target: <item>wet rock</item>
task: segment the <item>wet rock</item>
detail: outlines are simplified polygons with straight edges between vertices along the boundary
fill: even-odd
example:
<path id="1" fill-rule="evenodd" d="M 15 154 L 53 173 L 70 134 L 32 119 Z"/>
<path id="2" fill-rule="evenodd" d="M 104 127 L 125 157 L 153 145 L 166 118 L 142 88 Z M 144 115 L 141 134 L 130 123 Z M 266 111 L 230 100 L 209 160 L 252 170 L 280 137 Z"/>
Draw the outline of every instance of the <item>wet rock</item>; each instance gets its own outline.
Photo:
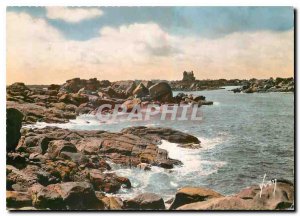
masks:
<path id="1" fill-rule="evenodd" d="M 201 95 L 199 96 L 193 96 L 193 100 L 197 102 L 199 101 L 203 101 L 206 100 L 206 97 Z"/>
<path id="2" fill-rule="evenodd" d="M 144 193 L 142 194 L 141 194 L 132 199 L 128 200 L 125 201 L 125 209 L 134 210 L 163 210 L 165 209 L 165 205 L 163 199 L 159 196 L 153 193 Z"/>
<path id="3" fill-rule="evenodd" d="M 199 144 L 200 142 L 197 137 L 184 133 L 180 131 L 174 130 L 170 128 L 150 127 L 139 126 L 137 127 L 132 127 L 126 128 L 121 131 L 123 133 L 133 134 L 140 137 L 145 137 L 150 139 L 150 141 L 152 136 L 154 135 L 170 142 L 178 143 L 181 144 L 190 143 Z"/>
<path id="4" fill-rule="evenodd" d="M 6 141 L 7 139 L 6 150 L 7 152 L 12 151 L 14 151 L 16 147 L 21 136 L 20 131 L 20 130 L 22 126 L 22 122 L 24 115 L 18 110 L 13 108 L 9 108 L 7 109 L 6 110 Z"/>
<path id="5" fill-rule="evenodd" d="M 172 101 L 173 97 L 172 89 L 171 88 L 169 84 L 164 82 L 160 82 L 150 87 L 149 90 L 150 96 L 155 100 L 166 102 Z"/>
<path id="6" fill-rule="evenodd" d="M 177 209 L 177 208 L 186 204 L 202 201 L 209 200 L 209 199 L 222 197 L 222 195 L 210 189 L 201 187 L 185 187 L 179 190 L 178 190 L 175 196 L 175 198 L 173 202 L 170 207 L 170 209 Z"/>
<path id="7" fill-rule="evenodd" d="M 213 105 L 213 101 L 205 101 L 202 100 L 198 101 L 198 103 L 200 106 L 205 105 Z"/>

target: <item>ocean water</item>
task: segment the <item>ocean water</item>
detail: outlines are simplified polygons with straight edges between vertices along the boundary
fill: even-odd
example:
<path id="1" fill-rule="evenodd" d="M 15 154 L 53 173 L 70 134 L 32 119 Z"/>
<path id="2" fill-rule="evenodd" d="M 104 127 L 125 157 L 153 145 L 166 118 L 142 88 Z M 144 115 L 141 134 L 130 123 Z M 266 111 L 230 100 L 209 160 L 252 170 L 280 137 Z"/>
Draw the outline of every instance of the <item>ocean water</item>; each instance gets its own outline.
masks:
<path id="1" fill-rule="evenodd" d="M 266 180 L 283 178 L 294 181 L 294 93 L 235 94 L 229 91 L 230 87 L 224 89 L 207 91 L 189 92 L 195 95 L 205 95 L 206 99 L 214 102 L 213 106 L 201 106 L 202 120 L 197 122 L 187 121 L 179 121 L 143 122 L 139 121 L 101 122 L 94 116 L 88 115 L 81 116 L 69 123 L 63 124 L 52 124 L 38 123 L 35 127 L 43 127 L 47 125 L 53 125 L 65 128 L 81 130 L 98 130 L 119 131 L 123 128 L 135 125 L 170 127 L 192 134 L 200 139 L 202 148 L 198 149 L 186 149 L 178 147 L 175 143 L 163 141 L 159 148 L 167 149 L 171 158 L 178 159 L 183 162 L 183 166 L 168 170 L 153 166 L 151 171 L 142 171 L 138 169 L 130 169 L 111 163 L 117 174 L 128 177 L 134 185 L 132 189 L 121 189 L 118 195 L 122 197 L 131 197 L 135 194 L 143 192 L 153 192 L 161 195 L 166 199 L 173 196 L 178 188 L 185 186 L 201 186 L 208 187 L 226 195 L 233 194 L 250 185 L 261 183 L 265 173 Z"/>

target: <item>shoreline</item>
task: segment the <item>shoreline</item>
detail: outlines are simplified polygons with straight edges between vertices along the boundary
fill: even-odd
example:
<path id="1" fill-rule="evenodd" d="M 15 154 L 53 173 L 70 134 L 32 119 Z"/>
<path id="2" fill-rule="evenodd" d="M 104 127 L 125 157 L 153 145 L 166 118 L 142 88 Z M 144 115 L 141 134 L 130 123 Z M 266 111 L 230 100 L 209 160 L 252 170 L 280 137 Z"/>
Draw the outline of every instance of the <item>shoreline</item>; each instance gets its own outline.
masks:
<path id="1" fill-rule="evenodd" d="M 173 143 L 180 144 L 180 148 L 196 149 L 201 147 L 201 140 L 192 135 L 169 128 L 149 127 L 137 127 L 123 128 L 120 132 L 73 130 L 52 127 L 38 128 L 24 128 L 25 124 L 32 125 L 37 122 L 60 123 L 66 123 L 84 113 L 93 113 L 101 103 L 124 104 L 128 107 L 145 102 L 156 103 L 160 105 L 167 104 L 195 103 L 199 106 L 214 104 L 202 96 L 181 94 L 174 97 L 170 86 L 160 83 L 158 90 L 151 94 L 151 85 L 147 83 L 138 85 L 131 83 L 121 83 L 113 88 L 102 81 L 73 79 L 60 86 L 51 84 L 47 90 L 39 89 L 30 89 L 26 85 L 18 83 L 8 87 L 7 110 L 8 139 L 7 148 L 7 202 L 8 208 L 12 210 L 63 209 L 96 209 L 100 210 L 135 209 L 142 209 L 214 210 L 223 209 L 231 210 L 238 209 L 242 210 L 255 209 L 285 209 L 291 206 L 293 201 L 294 186 L 288 181 L 280 179 L 276 189 L 279 198 L 275 200 L 271 199 L 272 187 L 268 187 L 264 192 L 263 201 L 258 198 L 257 185 L 245 190 L 231 196 L 224 196 L 208 188 L 187 186 L 179 189 L 172 200 L 164 200 L 159 195 L 150 193 L 141 194 L 126 200 L 113 196 L 123 187 L 131 188 L 132 184 L 128 178 L 114 174 L 107 160 L 125 167 L 137 167 L 145 172 L 156 166 L 169 171 L 183 163 L 177 158 L 170 158 L 167 150 L 159 148 L 163 139 Z M 81 205 L 76 207 L 74 197 L 82 197 Z M 289 194 L 285 198 L 283 194 Z M 81 188 L 78 192 L 76 188 Z M 83 200 L 88 199 L 88 203 Z"/>

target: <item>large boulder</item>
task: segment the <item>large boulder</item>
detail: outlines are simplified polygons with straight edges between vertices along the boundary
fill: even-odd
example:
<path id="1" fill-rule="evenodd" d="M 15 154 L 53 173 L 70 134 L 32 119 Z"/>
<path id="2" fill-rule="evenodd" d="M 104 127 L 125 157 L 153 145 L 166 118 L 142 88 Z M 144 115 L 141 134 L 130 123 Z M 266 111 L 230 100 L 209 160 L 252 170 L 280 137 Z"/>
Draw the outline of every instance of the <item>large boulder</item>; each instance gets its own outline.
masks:
<path id="1" fill-rule="evenodd" d="M 211 195 L 209 199 L 199 200 L 195 202 L 190 202 L 186 204 L 173 206 L 172 209 L 181 210 L 285 210 L 292 207 L 294 203 L 294 188 L 293 183 L 286 180 L 282 180 L 278 179 L 280 180 L 276 180 L 276 187 L 274 182 L 270 184 L 265 183 L 264 187 L 260 188 L 260 185 L 254 185 L 246 188 L 242 190 L 238 193 L 234 195 L 224 197 L 212 196 Z"/>
<path id="2" fill-rule="evenodd" d="M 136 87 L 136 85 L 135 81 L 131 80 L 128 80 L 124 81 L 118 81 L 113 84 L 112 87 L 115 90 L 124 92 L 127 96 L 132 95 L 132 93 Z"/>
<path id="3" fill-rule="evenodd" d="M 282 180 L 280 179 L 276 180 L 276 187 L 275 184 L 268 185 L 264 187 L 261 189 L 259 185 L 254 185 L 244 189 L 237 194 L 235 196 L 245 200 L 250 200 L 252 201 L 252 205 L 258 208 L 262 208 L 267 210 L 284 209 L 288 208 L 292 206 L 294 202 L 294 187 L 293 183 L 288 181 L 289 180 Z"/>
<path id="4" fill-rule="evenodd" d="M 22 126 L 22 121 L 24 116 L 19 110 L 12 108 L 7 108 L 6 111 L 7 118 L 6 119 L 6 137 L 7 143 L 6 148 L 7 152 L 10 151 L 14 151 L 16 147 L 21 136 L 20 130 Z"/>
<path id="5" fill-rule="evenodd" d="M 32 190 L 33 204 L 36 207 L 41 208 L 45 208 L 56 210 L 64 209 L 71 210 L 79 210 L 98 209 L 101 203 L 97 198 L 93 187 L 90 183 L 86 182 L 67 182 L 65 183 L 48 185 L 47 187 L 43 187 Z"/>
<path id="6" fill-rule="evenodd" d="M 162 197 L 158 196 L 157 194 L 151 193 L 144 193 L 142 194 L 141 194 L 132 199 L 128 200 L 125 201 L 125 209 L 134 210 L 163 210 L 165 209 L 165 205 L 163 200 Z"/>
<path id="7" fill-rule="evenodd" d="M 222 197 L 222 195 L 210 189 L 202 187 L 184 187 L 177 191 L 175 198 L 173 202 L 170 207 L 170 209 L 176 209 L 181 206 L 187 204 L 202 201 L 208 200 L 209 199 Z"/>
<path id="8" fill-rule="evenodd" d="M 140 83 L 134 90 L 132 94 L 134 94 L 132 95 L 138 98 L 141 98 L 146 96 L 149 95 L 149 89 L 146 87 L 145 87 L 143 83 Z"/>
<path id="9" fill-rule="evenodd" d="M 165 82 L 161 82 L 154 85 L 149 88 L 149 92 L 152 99 L 164 102 L 167 102 L 172 101 L 173 95 L 172 90 L 169 84 Z"/>

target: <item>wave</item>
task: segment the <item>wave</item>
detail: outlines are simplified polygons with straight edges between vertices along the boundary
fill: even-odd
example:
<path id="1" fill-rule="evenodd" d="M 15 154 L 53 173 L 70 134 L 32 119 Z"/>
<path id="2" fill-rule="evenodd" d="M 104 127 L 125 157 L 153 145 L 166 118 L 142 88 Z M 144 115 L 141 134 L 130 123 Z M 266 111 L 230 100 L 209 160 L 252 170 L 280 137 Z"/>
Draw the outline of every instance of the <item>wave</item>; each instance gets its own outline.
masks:
<path id="1" fill-rule="evenodd" d="M 141 193 L 150 192 L 160 194 L 163 198 L 168 199 L 172 197 L 178 188 L 185 186 L 198 186 L 201 178 L 212 174 L 218 171 L 218 169 L 225 165 L 226 163 L 222 161 L 204 160 L 201 156 L 201 152 L 213 147 L 212 143 L 218 142 L 221 143 L 221 138 L 211 139 L 206 139 L 200 138 L 205 147 L 198 149 L 188 149 L 180 147 L 176 143 L 172 143 L 162 139 L 162 143 L 159 148 L 167 150 L 170 158 L 176 159 L 180 160 L 183 164 L 182 166 L 177 166 L 172 169 L 168 170 L 158 167 L 153 166 L 150 171 L 145 171 L 135 168 L 125 168 L 119 165 L 111 164 L 116 174 L 129 178 L 132 184 L 132 188 L 128 189 L 124 188 L 120 190 L 118 196 L 125 198 L 129 198 Z"/>

